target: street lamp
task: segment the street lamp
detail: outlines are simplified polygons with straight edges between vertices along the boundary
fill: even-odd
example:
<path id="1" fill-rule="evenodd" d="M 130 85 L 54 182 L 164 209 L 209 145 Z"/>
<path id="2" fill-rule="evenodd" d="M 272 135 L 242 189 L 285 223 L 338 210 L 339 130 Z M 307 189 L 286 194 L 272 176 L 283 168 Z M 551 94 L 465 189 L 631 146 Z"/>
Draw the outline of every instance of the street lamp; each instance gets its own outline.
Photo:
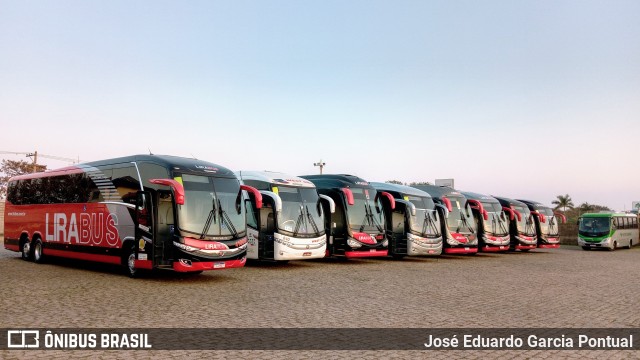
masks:
<path id="1" fill-rule="evenodd" d="M 320 174 L 324 173 L 323 172 L 323 167 L 327 164 L 321 160 L 319 162 L 315 163 L 314 162 L 314 166 L 318 166 L 320 169 Z"/>

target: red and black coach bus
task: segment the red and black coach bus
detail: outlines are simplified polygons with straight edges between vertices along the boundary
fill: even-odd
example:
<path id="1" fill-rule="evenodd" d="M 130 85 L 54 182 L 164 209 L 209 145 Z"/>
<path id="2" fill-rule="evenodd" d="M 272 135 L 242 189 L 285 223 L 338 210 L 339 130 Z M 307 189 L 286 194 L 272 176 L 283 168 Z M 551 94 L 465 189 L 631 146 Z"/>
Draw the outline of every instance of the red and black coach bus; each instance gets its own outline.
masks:
<path id="1" fill-rule="evenodd" d="M 471 192 L 462 192 L 471 206 L 476 224 L 478 240 L 478 250 L 482 252 L 497 252 L 508 251 L 510 243 L 509 222 L 503 211 L 502 206 L 498 200 L 490 196 L 480 194 Z"/>
<path id="2" fill-rule="evenodd" d="M 562 214 L 553 212 L 551 208 L 535 201 L 527 200 L 517 199 L 528 206 L 529 209 L 534 217 L 535 225 L 537 236 L 537 248 L 560 248 L 560 239 L 558 221 L 556 215 L 560 217 L 565 224 L 567 218 Z"/>
<path id="3" fill-rule="evenodd" d="M 124 265 L 130 276 L 135 276 L 139 269 L 172 269 L 179 272 L 197 272 L 208 270 L 242 267 L 246 260 L 246 226 L 242 189 L 261 199 L 261 195 L 256 189 L 243 185 L 229 169 L 204 161 L 170 156 L 138 155 L 75 165 L 57 170 L 14 177 L 9 182 L 5 213 L 5 249 L 21 252 L 23 259 L 42 262 L 46 255 Z"/>
<path id="4" fill-rule="evenodd" d="M 411 186 L 430 194 L 441 212 L 442 221 L 443 227 L 442 231 L 444 239 L 443 244 L 443 253 L 448 254 L 475 254 L 478 250 L 478 241 L 476 231 L 476 226 L 471 207 L 467 201 L 466 197 L 459 192 L 450 187 L 445 186 L 425 185 L 413 185 Z"/>
<path id="5" fill-rule="evenodd" d="M 387 192 L 395 198 L 395 209 L 390 208 L 391 203 L 386 200 L 382 202 L 385 213 L 387 237 L 389 241 L 389 253 L 395 258 L 401 258 L 405 256 L 436 256 L 441 254 L 443 241 L 441 220 L 433 200 L 428 193 L 412 187 L 397 184 L 370 182 L 376 190 Z"/>
<path id="6" fill-rule="evenodd" d="M 327 247 L 327 256 L 338 255 L 349 258 L 360 257 L 379 257 L 388 255 L 388 241 L 385 235 L 385 216 L 380 197 L 384 196 L 390 203 L 395 201 L 389 193 L 379 192 L 366 181 L 353 175 L 308 175 L 301 177 L 310 181 L 315 185 L 319 194 L 329 196 L 335 204 L 335 212 L 331 211 L 329 202 L 321 201 L 325 217 L 326 232 L 329 236 Z"/>
<path id="7" fill-rule="evenodd" d="M 503 209 L 509 216 L 510 221 L 509 226 L 511 240 L 510 241 L 510 250 L 513 251 L 517 250 L 528 251 L 537 247 L 537 239 L 535 223 L 533 216 L 527 205 L 524 203 L 514 199 L 499 197 L 495 197 L 500 203 Z"/>

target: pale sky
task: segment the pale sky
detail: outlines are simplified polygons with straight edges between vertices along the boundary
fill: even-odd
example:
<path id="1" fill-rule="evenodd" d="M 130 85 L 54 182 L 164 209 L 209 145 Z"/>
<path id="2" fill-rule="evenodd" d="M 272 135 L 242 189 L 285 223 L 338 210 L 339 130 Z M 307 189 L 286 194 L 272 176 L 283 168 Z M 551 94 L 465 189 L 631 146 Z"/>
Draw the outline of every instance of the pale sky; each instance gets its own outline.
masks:
<path id="1" fill-rule="evenodd" d="M 319 172 L 313 163 L 324 159 L 326 173 L 350 173 L 371 181 L 432 181 L 437 178 L 454 178 L 456 187 L 464 190 L 550 203 L 557 195 L 569 194 L 576 205 L 585 201 L 623 210 L 640 198 L 640 1 L 537 0 L 471 1 L 348 1 L 263 0 L 247 1 L 57 1 L 0 0 L 0 97 L 1 151 L 37 152 L 88 161 L 142 153 L 194 156 L 236 170 L 273 170 L 299 175 Z M 52 169 L 67 163 L 42 159 Z M 4 159 L 24 158 L 0 154 Z"/>

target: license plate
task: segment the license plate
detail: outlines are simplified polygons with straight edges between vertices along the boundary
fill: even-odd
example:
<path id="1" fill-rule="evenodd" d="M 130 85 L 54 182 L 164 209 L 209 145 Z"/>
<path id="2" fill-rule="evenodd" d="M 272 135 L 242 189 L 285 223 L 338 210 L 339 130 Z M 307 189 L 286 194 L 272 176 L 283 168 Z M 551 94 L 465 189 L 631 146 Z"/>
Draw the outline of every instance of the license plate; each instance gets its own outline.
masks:
<path id="1" fill-rule="evenodd" d="M 504 247 L 506 246 L 500 246 L 499 249 L 501 249 L 501 250 L 506 248 Z"/>
<path id="2" fill-rule="evenodd" d="M 304 251 L 303 256 L 311 256 L 312 253 L 310 252 L 305 252 Z"/>
<path id="3" fill-rule="evenodd" d="M 376 250 L 374 249 L 370 249 L 370 252 L 376 252 Z"/>
<path id="4" fill-rule="evenodd" d="M 216 269 L 225 268 L 225 262 L 214 262 L 214 268 Z"/>
<path id="5" fill-rule="evenodd" d="M 468 247 L 463 248 L 467 251 L 471 249 Z"/>

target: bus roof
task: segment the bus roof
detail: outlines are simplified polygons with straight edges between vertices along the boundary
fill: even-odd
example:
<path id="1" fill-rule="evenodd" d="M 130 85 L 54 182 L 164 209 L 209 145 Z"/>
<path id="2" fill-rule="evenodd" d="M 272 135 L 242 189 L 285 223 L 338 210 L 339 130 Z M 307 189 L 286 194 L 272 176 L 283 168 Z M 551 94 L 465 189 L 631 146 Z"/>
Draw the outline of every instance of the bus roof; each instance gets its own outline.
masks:
<path id="1" fill-rule="evenodd" d="M 618 217 L 629 217 L 633 218 L 638 216 L 635 214 L 621 213 L 609 212 L 602 212 L 598 213 L 585 213 L 580 216 L 580 217 L 591 218 L 601 217 L 605 218 Z"/>
<path id="2" fill-rule="evenodd" d="M 17 176 L 9 180 L 16 180 L 32 178 L 54 176 L 58 173 L 65 173 L 80 172 L 82 168 L 93 167 L 108 165 L 137 162 L 149 162 L 157 164 L 173 170 L 206 173 L 214 175 L 229 177 L 235 177 L 235 174 L 227 168 L 210 162 L 196 159 L 165 155 L 134 155 L 129 156 L 102 160 L 77 164 L 58 169 L 49 170 L 44 172 Z"/>
<path id="3" fill-rule="evenodd" d="M 464 195 L 458 191 L 452 188 L 447 186 L 425 185 L 414 185 L 410 186 L 428 193 L 434 198 L 440 198 L 447 195 L 455 195 L 464 197 Z"/>
<path id="4" fill-rule="evenodd" d="M 483 201 L 491 203 L 499 203 L 499 201 L 495 198 L 491 196 L 472 192 L 466 192 L 462 191 L 461 193 L 468 199 Z"/>
<path id="5" fill-rule="evenodd" d="M 530 208 L 537 209 L 543 208 L 547 208 L 551 209 L 550 207 L 538 202 L 530 200 L 518 199 L 517 200 L 525 204 Z"/>
<path id="6" fill-rule="evenodd" d="M 364 187 L 373 188 L 367 181 L 363 179 L 353 175 L 343 174 L 326 174 L 324 175 L 304 175 L 300 177 L 308 180 L 315 184 L 316 187 L 320 189 L 336 189 L 348 187 Z"/>
<path id="7" fill-rule="evenodd" d="M 508 198 L 493 196 L 504 206 L 508 205 L 509 206 L 520 206 L 528 209 L 528 205 L 518 200 Z"/>
<path id="8" fill-rule="evenodd" d="M 311 181 L 295 176 L 279 172 L 263 171 L 240 171 L 235 174 L 242 180 L 256 180 L 278 185 L 283 185 L 295 187 L 315 188 L 315 185 Z"/>
<path id="9" fill-rule="evenodd" d="M 431 198 L 430 194 L 426 192 L 413 187 L 402 185 L 397 184 L 374 182 L 369 183 L 376 189 L 382 191 L 395 192 L 406 195 L 425 197 Z"/>

